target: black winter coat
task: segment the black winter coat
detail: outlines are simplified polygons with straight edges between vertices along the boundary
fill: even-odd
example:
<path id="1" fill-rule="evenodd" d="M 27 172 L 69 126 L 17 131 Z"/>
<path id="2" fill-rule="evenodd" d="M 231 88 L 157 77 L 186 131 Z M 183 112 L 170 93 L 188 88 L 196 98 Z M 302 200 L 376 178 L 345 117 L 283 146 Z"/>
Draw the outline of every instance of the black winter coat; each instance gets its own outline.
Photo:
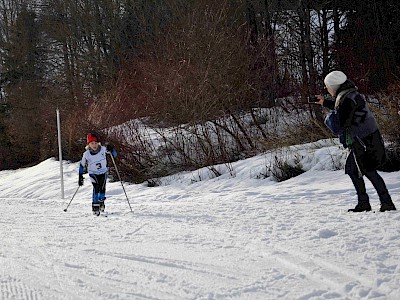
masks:
<path id="1" fill-rule="evenodd" d="M 369 109 L 363 95 L 358 92 L 353 82 L 348 80 L 341 85 L 336 94 L 337 96 L 336 101 L 328 100 L 324 100 L 324 106 L 328 108 L 337 110 L 339 117 L 339 123 L 343 133 L 348 135 L 340 138 L 345 147 L 349 147 L 355 154 L 360 171 L 364 174 L 375 170 L 386 161 L 386 153 L 382 137 L 375 119 L 372 113 Z M 346 173 L 348 174 L 357 172 L 357 168 L 351 164 L 346 164 Z"/>

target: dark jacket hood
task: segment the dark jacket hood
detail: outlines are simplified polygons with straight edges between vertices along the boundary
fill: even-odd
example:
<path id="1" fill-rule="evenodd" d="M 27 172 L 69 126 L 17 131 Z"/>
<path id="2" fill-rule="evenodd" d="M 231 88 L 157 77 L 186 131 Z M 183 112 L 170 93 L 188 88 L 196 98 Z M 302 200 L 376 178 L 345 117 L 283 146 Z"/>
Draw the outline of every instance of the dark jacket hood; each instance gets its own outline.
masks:
<path id="1" fill-rule="evenodd" d="M 340 85 L 340 86 L 336 92 L 336 93 L 335 97 L 336 96 L 341 92 L 348 89 L 353 88 L 357 89 L 356 85 L 355 84 L 352 80 L 347 79 L 344 83 Z"/>

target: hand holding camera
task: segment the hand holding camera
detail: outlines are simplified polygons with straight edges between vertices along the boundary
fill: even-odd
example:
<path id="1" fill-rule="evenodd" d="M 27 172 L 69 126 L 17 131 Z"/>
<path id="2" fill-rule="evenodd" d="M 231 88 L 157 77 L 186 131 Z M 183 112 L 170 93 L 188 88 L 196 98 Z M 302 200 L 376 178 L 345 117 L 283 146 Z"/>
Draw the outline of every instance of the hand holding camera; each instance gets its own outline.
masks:
<path id="1" fill-rule="evenodd" d="M 308 103 L 314 104 L 318 104 L 323 105 L 324 100 L 324 96 L 322 95 L 310 95 L 308 98 Z"/>

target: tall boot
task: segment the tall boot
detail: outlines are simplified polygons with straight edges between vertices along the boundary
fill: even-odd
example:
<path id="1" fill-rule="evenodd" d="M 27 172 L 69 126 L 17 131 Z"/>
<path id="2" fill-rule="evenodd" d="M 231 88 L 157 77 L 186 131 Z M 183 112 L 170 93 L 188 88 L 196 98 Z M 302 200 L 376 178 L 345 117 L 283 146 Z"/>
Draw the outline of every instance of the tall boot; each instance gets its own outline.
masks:
<path id="1" fill-rule="evenodd" d="M 368 172 L 365 174 L 369 180 L 370 180 L 377 192 L 381 203 L 380 212 L 390 211 L 392 210 L 396 210 L 396 208 L 387 189 L 386 185 L 383 179 L 378 173 L 377 171 L 371 171 L 373 172 Z"/>
<path id="2" fill-rule="evenodd" d="M 362 177 L 360 177 L 357 175 L 349 175 L 352 181 L 357 193 L 358 199 L 358 203 L 354 209 L 348 209 L 348 212 L 358 212 L 371 211 L 371 207 L 369 201 L 369 197 L 367 193 L 366 192 L 365 183 Z"/>
<path id="3" fill-rule="evenodd" d="M 393 202 L 392 201 L 391 197 L 387 190 L 382 194 L 378 193 L 380 200 L 381 203 L 380 212 L 382 212 L 396 210 L 396 208 Z"/>
<path id="4" fill-rule="evenodd" d="M 359 202 L 355 207 L 354 209 L 348 209 L 348 212 L 358 212 L 371 211 L 371 207 L 369 202 Z"/>

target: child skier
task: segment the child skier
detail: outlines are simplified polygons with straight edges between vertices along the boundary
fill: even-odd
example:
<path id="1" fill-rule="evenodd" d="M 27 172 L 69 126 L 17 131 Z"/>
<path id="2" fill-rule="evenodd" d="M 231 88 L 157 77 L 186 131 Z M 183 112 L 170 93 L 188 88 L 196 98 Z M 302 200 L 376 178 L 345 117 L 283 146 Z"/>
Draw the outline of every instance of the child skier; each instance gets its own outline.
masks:
<path id="1" fill-rule="evenodd" d="M 111 145 L 107 145 L 107 147 L 101 146 L 98 136 L 94 133 L 89 133 L 87 136 L 87 143 L 86 150 L 83 154 L 79 169 L 79 178 L 78 182 L 79 186 L 83 186 L 83 176 L 85 167 L 86 167 L 93 185 L 92 204 L 92 210 L 94 215 L 99 215 L 101 210 L 103 212 L 105 208 L 104 202 L 106 198 L 105 198 L 107 174 L 108 172 L 106 155 L 107 153 L 116 157 L 116 151 Z"/>

